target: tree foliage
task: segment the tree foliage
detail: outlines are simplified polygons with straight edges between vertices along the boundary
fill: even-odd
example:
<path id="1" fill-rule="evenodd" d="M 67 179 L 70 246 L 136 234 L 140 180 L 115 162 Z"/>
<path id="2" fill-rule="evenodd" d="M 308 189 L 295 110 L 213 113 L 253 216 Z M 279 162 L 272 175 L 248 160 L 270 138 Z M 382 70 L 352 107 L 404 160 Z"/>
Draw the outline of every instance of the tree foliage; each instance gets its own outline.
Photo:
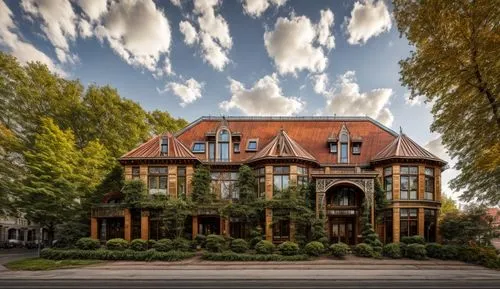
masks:
<path id="1" fill-rule="evenodd" d="M 450 197 L 449 197 L 444 194 L 442 194 L 441 199 L 440 218 L 441 219 L 448 214 L 457 214 L 459 211 L 455 200 Z"/>
<path id="2" fill-rule="evenodd" d="M 192 180 L 192 189 L 193 187 L 192 198 L 193 202 L 200 204 L 210 204 L 215 200 L 215 196 L 211 188 L 211 179 L 210 170 L 205 166 L 200 165 L 195 168 Z"/>
<path id="3" fill-rule="evenodd" d="M 394 14 L 400 31 L 415 48 L 409 57 L 400 62 L 402 83 L 410 89 L 412 97 L 425 96 L 427 101 L 432 103 L 432 112 L 434 119 L 431 129 L 442 134 L 442 141 L 452 157 L 457 159 L 456 168 L 461 172 L 451 183 L 451 188 L 464 191 L 461 198 L 467 202 L 474 199 L 496 205 L 500 202 L 500 119 L 500 63 L 497 58 L 500 53 L 500 5 L 492 0 L 468 0 L 448 1 L 436 0 L 416 1 L 394 0 Z"/>

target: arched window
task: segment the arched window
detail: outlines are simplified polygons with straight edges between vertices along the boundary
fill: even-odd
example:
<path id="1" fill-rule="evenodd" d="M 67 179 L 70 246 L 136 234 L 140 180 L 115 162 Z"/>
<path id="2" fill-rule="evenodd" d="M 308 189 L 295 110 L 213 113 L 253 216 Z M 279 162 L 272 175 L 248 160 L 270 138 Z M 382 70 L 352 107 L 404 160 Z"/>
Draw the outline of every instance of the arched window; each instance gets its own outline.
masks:
<path id="1" fill-rule="evenodd" d="M 219 152 L 218 156 L 218 160 L 221 161 L 225 161 L 225 162 L 229 161 L 229 140 L 230 136 L 228 131 L 223 129 L 219 132 L 218 137 L 218 152 Z"/>
<path id="2" fill-rule="evenodd" d="M 347 132 L 346 131 L 342 131 L 340 135 L 340 163 L 348 163 L 348 145 L 349 137 Z"/>

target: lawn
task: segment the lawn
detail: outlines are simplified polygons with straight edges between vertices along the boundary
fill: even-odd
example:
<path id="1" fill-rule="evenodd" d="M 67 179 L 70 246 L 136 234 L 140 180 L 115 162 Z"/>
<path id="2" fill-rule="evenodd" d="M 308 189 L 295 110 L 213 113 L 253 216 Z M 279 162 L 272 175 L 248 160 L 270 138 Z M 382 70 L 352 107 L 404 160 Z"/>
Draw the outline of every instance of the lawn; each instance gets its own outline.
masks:
<path id="1" fill-rule="evenodd" d="M 48 270 L 79 267 L 95 264 L 104 262 L 100 260 L 52 260 L 40 258 L 28 258 L 26 259 L 12 261 L 4 265 L 9 269 L 18 271 L 21 270 L 31 271 Z"/>

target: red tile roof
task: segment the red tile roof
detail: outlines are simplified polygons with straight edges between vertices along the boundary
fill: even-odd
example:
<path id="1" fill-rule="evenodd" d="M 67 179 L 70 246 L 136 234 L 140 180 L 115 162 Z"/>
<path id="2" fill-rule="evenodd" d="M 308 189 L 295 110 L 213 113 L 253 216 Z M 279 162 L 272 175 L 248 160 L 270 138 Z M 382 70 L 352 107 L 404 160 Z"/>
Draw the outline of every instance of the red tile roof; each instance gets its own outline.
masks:
<path id="1" fill-rule="evenodd" d="M 197 159 L 185 145 L 178 140 L 175 136 L 168 132 L 156 136 L 129 152 L 122 156 L 120 159 L 145 158 L 155 158 L 174 159 L 172 158 L 181 159 Z M 168 155 L 162 155 L 160 151 L 160 142 L 163 137 L 166 137 L 168 140 Z"/>

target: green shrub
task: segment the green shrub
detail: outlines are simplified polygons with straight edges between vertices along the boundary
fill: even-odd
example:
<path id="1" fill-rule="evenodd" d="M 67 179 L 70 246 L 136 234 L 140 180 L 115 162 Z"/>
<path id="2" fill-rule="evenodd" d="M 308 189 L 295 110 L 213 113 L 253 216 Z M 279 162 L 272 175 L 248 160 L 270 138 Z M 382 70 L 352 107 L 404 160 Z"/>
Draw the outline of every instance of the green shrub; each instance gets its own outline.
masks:
<path id="1" fill-rule="evenodd" d="M 454 245 L 443 245 L 441 249 L 441 254 L 440 259 L 447 260 L 458 260 L 459 254 L 459 247 Z"/>
<path id="2" fill-rule="evenodd" d="M 145 251 L 148 249 L 148 245 L 147 241 L 140 239 L 135 239 L 131 241 L 130 245 L 130 249 L 134 250 L 135 251 Z"/>
<path id="3" fill-rule="evenodd" d="M 157 241 L 156 242 L 153 246 L 154 249 L 159 252 L 165 252 L 170 251 L 173 249 L 172 240 L 168 239 L 161 239 Z"/>
<path id="4" fill-rule="evenodd" d="M 299 248 L 298 244 L 295 243 L 290 241 L 288 241 L 281 243 L 278 247 L 278 248 L 282 255 L 286 256 L 290 256 L 298 254 L 299 250 Z"/>
<path id="5" fill-rule="evenodd" d="M 255 249 L 256 244 L 260 242 L 261 240 L 262 242 L 262 237 L 260 236 L 256 236 L 258 237 L 253 237 L 250 241 L 250 248 Z"/>
<path id="6" fill-rule="evenodd" d="M 347 244 L 340 242 L 339 242 L 331 245 L 330 248 L 329 248 L 332 255 L 339 258 L 343 257 L 348 254 L 349 254 L 350 250 L 350 248 Z"/>
<path id="7" fill-rule="evenodd" d="M 386 244 L 383 248 L 383 255 L 390 258 L 397 259 L 401 258 L 402 256 L 400 245 L 396 243 L 388 243 L 390 244 Z"/>
<path id="8" fill-rule="evenodd" d="M 414 243 L 413 244 L 409 244 L 406 249 L 406 256 L 409 258 L 418 260 L 422 260 L 426 259 L 426 252 L 425 245 Z"/>
<path id="9" fill-rule="evenodd" d="M 190 241 L 187 240 L 182 238 L 177 238 L 172 240 L 172 250 L 180 251 L 185 252 L 190 251 L 191 247 L 191 245 Z"/>
<path id="10" fill-rule="evenodd" d="M 375 256 L 375 252 L 371 246 L 365 243 L 360 243 L 355 246 L 354 251 L 355 255 L 359 257 L 373 257 Z"/>
<path id="11" fill-rule="evenodd" d="M 243 253 L 247 251 L 248 249 L 248 243 L 243 239 L 233 239 L 231 243 L 231 250 L 234 252 L 239 253 Z"/>
<path id="12" fill-rule="evenodd" d="M 262 261 L 260 262 L 267 261 L 305 261 L 309 259 L 309 255 L 300 255 L 286 256 L 275 254 L 240 254 L 226 251 L 221 253 L 215 253 L 207 252 L 202 255 L 202 259 L 206 260 L 215 261 Z"/>
<path id="13" fill-rule="evenodd" d="M 198 234 L 197 236 L 196 234 L 195 240 L 196 244 L 200 246 L 201 248 L 205 248 L 206 242 L 206 236 L 202 234 Z"/>
<path id="14" fill-rule="evenodd" d="M 81 238 L 76 242 L 76 246 L 78 249 L 85 250 L 95 250 L 99 248 L 100 246 L 100 244 L 98 240 L 86 237 L 87 238 Z"/>
<path id="15" fill-rule="evenodd" d="M 425 248 L 427 253 L 427 256 L 431 258 L 441 259 L 442 249 L 442 245 L 437 243 L 428 243 Z"/>
<path id="16" fill-rule="evenodd" d="M 309 242 L 304 248 L 304 251 L 310 256 L 320 256 L 324 251 L 324 244 L 318 241 L 311 241 L 313 242 Z"/>
<path id="17" fill-rule="evenodd" d="M 406 236 L 401 238 L 401 242 L 409 245 L 410 244 L 420 244 L 424 245 L 426 244 L 425 241 L 424 237 L 423 237 L 419 235 L 415 235 L 413 236 L 409 236 L 411 237 Z"/>
<path id="18" fill-rule="evenodd" d="M 111 239 L 106 242 L 106 248 L 109 250 L 114 250 L 121 251 L 126 249 L 129 247 L 129 243 L 125 240 L 120 238 L 113 238 L 115 239 Z"/>
<path id="19" fill-rule="evenodd" d="M 323 244 L 324 248 L 328 248 L 330 244 L 328 237 L 322 237 L 317 240 L 317 241 Z"/>
<path id="20" fill-rule="evenodd" d="M 220 252 L 224 250 L 226 246 L 226 241 L 224 237 L 219 235 L 212 234 L 207 236 L 206 241 L 206 249 L 210 252 Z"/>
<path id="21" fill-rule="evenodd" d="M 152 249 L 156 243 L 158 241 L 154 240 L 151 239 L 147 241 L 148 245 L 148 249 Z"/>
<path id="22" fill-rule="evenodd" d="M 271 242 L 266 240 L 262 240 L 255 245 L 255 249 L 258 254 L 272 254 L 275 249 L 275 245 Z"/>
<path id="23" fill-rule="evenodd" d="M 103 249 L 93 250 L 63 250 L 46 248 L 41 253 L 41 257 L 47 259 L 56 260 L 79 259 L 110 260 L 119 260 L 142 261 L 176 261 L 194 257 L 194 253 L 190 252 L 168 251 L 170 252 L 157 252 L 156 250 L 138 251 L 129 250 L 115 251 Z"/>

